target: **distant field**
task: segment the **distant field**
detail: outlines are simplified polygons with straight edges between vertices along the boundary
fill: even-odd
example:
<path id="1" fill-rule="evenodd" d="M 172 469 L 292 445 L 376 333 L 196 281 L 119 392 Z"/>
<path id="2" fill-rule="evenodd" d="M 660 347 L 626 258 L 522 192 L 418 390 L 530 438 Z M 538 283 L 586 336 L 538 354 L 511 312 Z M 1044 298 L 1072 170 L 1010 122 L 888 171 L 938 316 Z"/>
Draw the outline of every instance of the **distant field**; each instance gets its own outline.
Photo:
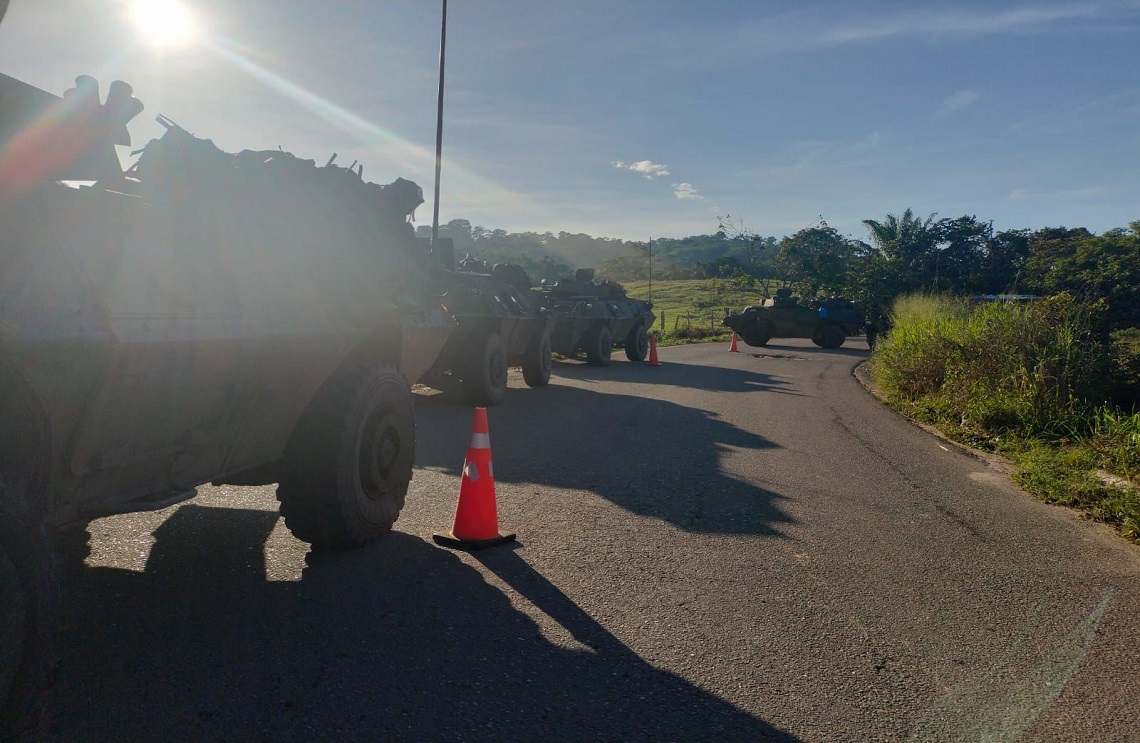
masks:
<path id="1" fill-rule="evenodd" d="M 720 324 L 726 309 L 737 311 L 750 304 L 759 304 L 766 297 L 759 291 L 746 288 L 729 279 L 696 279 L 692 280 L 653 281 L 652 300 L 657 318 L 655 328 L 662 329 L 661 316 L 665 316 L 665 331 L 669 332 L 689 326 L 709 329 L 724 330 Z M 649 300 L 648 281 L 622 282 L 630 297 Z"/>

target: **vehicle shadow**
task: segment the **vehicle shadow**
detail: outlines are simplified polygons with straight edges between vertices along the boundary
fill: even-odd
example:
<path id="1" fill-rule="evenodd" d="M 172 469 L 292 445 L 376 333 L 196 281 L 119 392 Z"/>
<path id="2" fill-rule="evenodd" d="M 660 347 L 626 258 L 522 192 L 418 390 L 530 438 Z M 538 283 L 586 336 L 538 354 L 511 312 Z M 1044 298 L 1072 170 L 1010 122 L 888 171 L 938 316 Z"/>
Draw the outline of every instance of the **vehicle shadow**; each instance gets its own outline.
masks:
<path id="1" fill-rule="evenodd" d="M 770 342 L 765 346 L 755 347 L 742 344 L 739 347 L 741 352 L 756 355 L 771 355 L 782 354 L 790 356 L 794 355 L 805 356 L 844 356 L 854 358 L 866 358 L 870 353 L 869 349 L 858 346 L 846 346 L 835 349 L 825 349 L 810 345 L 783 344 L 776 342 Z"/>
<path id="2" fill-rule="evenodd" d="M 546 487 L 591 491 L 633 513 L 663 520 L 689 532 L 748 534 L 781 536 L 778 526 L 795 522 L 780 506 L 787 497 L 728 476 L 722 469 L 721 457 L 741 449 L 759 454 L 776 446 L 769 440 L 724 421 L 711 412 L 660 399 L 602 392 L 565 385 L 554 384 L 535 392 L 540 401 L 509 395 L 505 403 L 488 410 L 496 482 L 539 483 Z M 416 396 L 417 466 L 435 468 L 458 476 L 469 439 L 472 411 L 440 396 Z"/>
<path id="3" fill-rule="evenodd" d="M 614 361 L 610 366 L 602 367 L 572 362 L 556 362 L 554 368 L 556 376 L 572 379 L 597 381 L 668 385 L 705 391 L 737 393 L 746 392 L 768 392 L 797 395 L 786 381 L 765 373 L 734 368 L 673 362 L 666 362 L 654 368 L 638 362 Z"/>
<path id="4" fill-rule="evenodd" d="M 144 571 L 86 567 L 74 577 L 73 604 L 54 684 L 47 694 L 47 716 L 29 741 L 363 741 L 714 740 L 721 741 L 794 740 L 768 724 L 673 674 L 654 668 L 609 633 L 513 551 L 482 557 L 486 566 L 560 624 L 582 645 L 569 648 L 547 639 L 536 622 L 512 606 L 507 595 L 453 553 L 398 531 L 363 550 L 309 553 L 299 582 L 273 582 L 266 578 L 266 540 L 278 519 L 274 512 L 185 505 L 153 532 L 156 539 Z"/>

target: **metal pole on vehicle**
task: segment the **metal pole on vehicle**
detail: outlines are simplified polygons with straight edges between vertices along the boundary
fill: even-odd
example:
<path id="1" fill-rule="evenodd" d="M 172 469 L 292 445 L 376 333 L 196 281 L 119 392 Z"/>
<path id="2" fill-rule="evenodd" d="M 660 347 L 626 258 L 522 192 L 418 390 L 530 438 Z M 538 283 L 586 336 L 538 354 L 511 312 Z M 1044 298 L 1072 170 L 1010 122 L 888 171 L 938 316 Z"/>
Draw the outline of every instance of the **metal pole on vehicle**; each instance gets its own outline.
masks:
<path id="1" fill-rule="evenodd" d="M 439 58 L 439 67 L 437 111 L 436 151 L 433 218 L 431 240 L 431 251 L 433 255 L 437 254 L 439 225 L 440 187 L 440 181 L 442 158 L 442 136 L 444 89 L 445 53 L 447 10 L 447 0 L 442 0 L 441 38 Z"/>

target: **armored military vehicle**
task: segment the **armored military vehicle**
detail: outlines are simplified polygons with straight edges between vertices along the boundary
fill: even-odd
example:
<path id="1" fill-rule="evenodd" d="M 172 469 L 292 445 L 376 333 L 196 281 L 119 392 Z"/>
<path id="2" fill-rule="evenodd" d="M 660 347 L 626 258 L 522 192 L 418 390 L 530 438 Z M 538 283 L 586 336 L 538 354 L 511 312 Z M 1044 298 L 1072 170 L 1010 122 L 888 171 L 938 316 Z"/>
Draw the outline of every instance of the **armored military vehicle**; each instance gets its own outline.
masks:
<path id="1" fill-rule="evenodd" d="M 862 308 L 856 303 L 841 297 L 817 298 L 803 305 L 798 297 L 792 296 L 790 289 L 783 287 L 776 290 L 775 297 L 765 300 L 762 306 L 749 306 L 739 313 L 731 313 L 724 318 L 723 324 L 735 331 L 744 342 L 751 346 L 765 346 L 773 338 L 810 338 L 815 345 L 828 349 L 840 348 L 849 336 L 860 335 L 866 321 Z"/>
<path id="2" fill-rule="evenodd" d="M 594 269 L 578 269 L 573 279 L 561 279 L 551 282 L 543 280 L 539 292 L 546 306 L 553 311 L 557 319 L 552 338 L 553 351 L 569 357 L 585 352 L 588 363 L 599 366 L 609 365 L 613 348 L 624 348 L 627 358 L 632 361 L 643 361 L 648 353 L 649 343 L 648 332 L 655 319 L 651 303 L 628 297 L 624 288 L 620 284 L 610 281 L 594 282 Z"/>
<path id="3" fill-rule="evenodd" d="M 459 324 L 432 368 L 421 381 L 425 384 L 447 391 L 457 390 L 470 402 L 477 405 L 499 404 L 506 397 L 508 366 L 521 366 L 525 383 L 532 387 L 545 386 L 549 381 L 551 370 L 551 335 L 555 322 L 554 316 L 530 289 L 531 279 L 522 267 L 512 264 L 491 264 L 468 257 L 453 270 L 446 270 L 442 281 L 445 291 L 440 300 Z"/>
<path id="4" fill-rule="evenodd" d="M 125 174 L 112 145 L 130 143 L 125 124 L 143 108 L 126 84 L 115 82 L 103 104 L 94 78 L 80 78 L 65 99 L 0 75 L 0 602 L 4 609 L 0 632 L 0 704 L 10 728 L 26 715 L 49 631 L 52 595 L 46 531 L 103 515 L 163 508 L 189 498 L 200 483 L 276 484 L 282 513 L 294 535 L 315 545 L 360 545 L 388 533 L 404 504 L 414 461 L 415 433 L 410 383 L 433 365 L 455 325 L 422 279 L 427 267 L 407 219 L 423 195 L 410 180 L 383 185 L 363 181 L 362 168 L 322 167 L 279 150 L 227 153 L 160 116 L 166 134 L 148 144 Z M 75 188 L 61 182 L 71 178 L 95 183 Z"/>

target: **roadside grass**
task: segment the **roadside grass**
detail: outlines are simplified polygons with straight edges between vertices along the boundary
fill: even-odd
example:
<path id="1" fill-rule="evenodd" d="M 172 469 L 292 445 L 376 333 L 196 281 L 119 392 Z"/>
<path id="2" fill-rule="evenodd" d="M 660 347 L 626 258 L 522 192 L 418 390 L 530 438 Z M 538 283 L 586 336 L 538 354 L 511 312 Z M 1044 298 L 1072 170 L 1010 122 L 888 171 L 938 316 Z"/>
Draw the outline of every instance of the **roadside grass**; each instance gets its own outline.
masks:
<path id="1" fill-rule="evenodd" d="M 1120 367 L 1118 346 L 1102 333 L 1098 306 L 1083 305 L 1064 295 L 1025 305 L 991 303 L 975 307 L 946 296 L 917 295 L 898 299 L 892 311 L 893 328 L 874 350 L 870 370 L 889 403 L 904 413 L 937 426 L 953 439 L 1009 457 L 1017 466 L 1016 481 L 1045 501 L 1066 505 L 1114 526 L 1126 537 L 1140 542 L 1140 491 L 1135 484 L 1140 472 L 1140 414 L 1124 412 L 1108 402 Z"/>
<path id="2" fill-rule="evenodd" d="M 649 332 L 660 347 L 698 343 L 721 342 L 730 342 L 732 331 L 726 328 L 717 328 L 713 330 L 708 327 L 682 327 L 675 331 L 661 331 L 659 326 Z"/>
<path id="3" fill-rule="evenodd" d="M 748 305 L 761 303 L 767 296 L 748 280 L 719 278 L 682 280 L 654 281 L 652 294 L 653 310 L 657 316 L 652 332 L 659 346 L 665 346 L 700 342 L 729 341 L 732 332 L 720 324 L 726 309 L 734 313 Z M 641 299 L 649 299 L 648 281 L 622 282 L 629 295 Z"/>

